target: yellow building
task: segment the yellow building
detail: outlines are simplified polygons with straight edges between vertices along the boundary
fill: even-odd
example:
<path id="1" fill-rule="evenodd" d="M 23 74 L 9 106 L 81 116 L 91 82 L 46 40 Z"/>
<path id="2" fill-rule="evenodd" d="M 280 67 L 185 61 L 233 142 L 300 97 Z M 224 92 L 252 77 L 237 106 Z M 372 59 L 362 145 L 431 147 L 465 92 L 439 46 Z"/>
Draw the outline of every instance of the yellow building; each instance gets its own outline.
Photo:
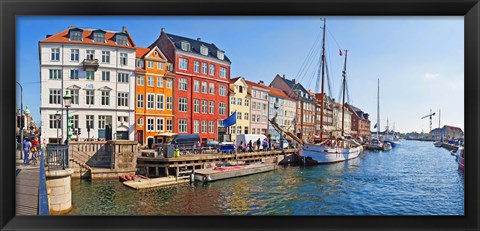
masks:
<path id="1" fill-rule="evenodd" d="M 250 112 L 251 98 L 248 94 L 248 86 L 243 77 L 238 77 L 230 79 L 230 112 L 229 116 L 236 111 L 237 113 L 237 117 L 236 124 L 232 125 L 229 129 L 229 133 L 231 134 L 231 141 L 236 141 L 236 134 L 250 134 L 250 128 L 251 130 L 250 121 L 251 117 Z"/>

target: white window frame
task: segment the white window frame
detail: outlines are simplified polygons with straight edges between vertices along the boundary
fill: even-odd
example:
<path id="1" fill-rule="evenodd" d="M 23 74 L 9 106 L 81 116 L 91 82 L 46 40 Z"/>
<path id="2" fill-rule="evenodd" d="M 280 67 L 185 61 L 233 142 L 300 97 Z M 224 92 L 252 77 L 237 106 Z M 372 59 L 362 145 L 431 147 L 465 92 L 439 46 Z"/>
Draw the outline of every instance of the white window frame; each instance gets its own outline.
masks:
<path id="1" fill-rule="evenodd" d="M 208 101 L 206 100 L 202 100 L 202 114 L 207 114 L 208 112 L 208 103 L 207 105 Z"/>
<path id="2" fill-rule="evenodd" d="M 214 64 L 210 64 L 209 71 L 209 75 L 215 75 L 215 65 Z"/>
<path id="3" fill-rule="evenodd" d="M 202 80 L 201 89 L 202 93 L 208 93 L 208 83 L 207 82 L 203 82 Z"/>
<path id="4" fill-rule="evenodd" d="M 147 94 L 147 100 L 146 100 L 147 102 L 146 109 L 150 109 L 153 110 L 155 106 L 155 94 L 151 93 L 147 93 L 146 96 Z M 150 99 L 151 97 L 151 101 Z"/>
<path id="5" fill-rule="evenodd" d="M 207 121 L 206 120 L 202 120 L 202 125 L 201 123 L 202 126 L 201 133 L 207 133 Z"/>
<path id="6" fill-rule="evenodd" d="M 102 63 L 110 63 L 110 51 L 102 51 Z"/>
<path id="7" fill-rule="evenodd" d="M 137 108 L 144 108 L 144 94 L 137 94 Z"/>
<path id="8" fill-rule="evenodd" d="M 178 128 L 179 133 L 187 133 L 188 131 L 187 124 L 187 120 L 185 119 L 179 119 Z"/>
<path id="9" fill-rule="evenodd" d="M 162 88 L 164 87 L 164 84 L 163 77 L 157 77 L 157 87 Z"/>
<path id="10" fill-rule="evenodd" d="M 101 91 L 101 105 L 109 106 L 110 104 L 110 91 Z"/>
<path id="11" fill-rule="evenodd" d="M 154 86 L 154 77 L 152 76 L 147 76 L 147 86 L 152 87 Z"/>
<path id="12" fill-rule="evenodd" d="M 196 80 L 194 80 L 194 92 L 200 92 L 200 81 Z"/>
<path id="13" fill-rule="evenodd" d="M 86 101 L 85 102 L 86 105 L 94 105 L 95 103 L 95 90 L 88 89 L 90 90 L 85 90 Z M 90 93 L 92 94 L 89 94 Z"/>
<path id="14" fill-rule="evenodd" d="M 79 61 L 79 49 L 71 49 L 70 55 L 71 53 L 70 61 Z"/>
<path id="15" fill-rule="evenodd" d="M 179 58 L 179 67 L 177 67 L 181 70 L 188 70 L 188 59 L 184 58 Z"/>
<path id="16" fill-rule="evenodd" d="M 215 132 L 215 128 L 214 121 L 209 121 L 209 133 L 213 134 Z"/>
<path id="17" fill-rule="evenodd" d="M 214 105 L 214 101 L 209 101 L 209 105 L 210 103 L 209 108 L 209 114 L 214 114 L 215 106 Z"/>
<path id="18" fill-rule="evenodd" d="M 142 86 L 144 85 L 144 76 L 140 75 L 138 75 L 137 78 L 137 85 Z"/>
<path id="19" fill-rule="evenodd" d="M 164 94 L 157 94 L 156 97 L 156 109 L 159 110 L 164 110 L 165 103 L 164 99 L 165 100 Z"/>
<path id="20" fill-rule="evenodd" d="M 179 81 L 179 89 L 182 90 L 187 91 L 188 89 L 188 79 L 184 78 L 180 78 Z"/>
<path id="21" fill-rule="evenodd" d="M 200 131 L 200 124 L 199 120 L 194 120 L 194 133 L 198 134 Z"/>
<path id="22" fill-rule="evenodd" d="M 201 112 L 200 111 L 200 100 L 198 99 L 194 99 L 194 111 L 192 112 L 197 113 Z"/>
<path id="23" fill-rule="evenodd" d="M 164 118 L 156 118 L 156 131 L 159 132 L 163 132 L 165 128 L 165 123 L 163 122 L 165 122 Z M 160 124 L 161 126 L 159 129 Z"/>
<path id="24" fill-rule="evenodd" d="M 128 65 L 128 54 L 126 53 L 120 53 L 119 57 L 120 59 L 120 65 L 124 65 L 124 66 Z"/>
<path id="25" fill-rule="evenodd" d="M 167 96 L 166 99 L 166 110 L 173 110 L 173 97 L 169 96 Z"/>
<path id="26" fill-rule="evenodd" d="M 51 48 L 51 61 L 60 61 L 60 48 Z"/>
<path id="27" fill-rule="evenodd" d="M 215 94 L 215 84 L 213 83 L 209 83 L 209 93 L 211 94 Z"/>
<path id="28" fill-rule="evenodd" d="M 166 88 L 171 89 L 173 88 L 173 79 L 169 79 L 171 78 L 167 79 Z"/>
<path id="29" fill-rule="evenodd" d="M 224 67 L 220 67 L 220 77 L 225 78 L 227 77 L 227 69 Z"/>
<path id="30" fill-rule="evenodd" d="M 179 98 L 179 112 L 188 112 L 188 98 Z"/>
<path id="31" fill-rule="evenodd" d="M 110 80 L 110 71 L 102 71 L 102 81 L 106 81 L 109 82 Z"/>
<path id="32" fill-rule="evenodd" d="M 208 70 L 208 64 L 203 62 L 202 63 L 202 74 L 207 74 Z"/>
<path id="33" fill-rule="evenodd" d="M 129 105 L 129 93 L 127 92 L 117 92 L 117 106 L 126 107 L 130 106 Z"/>
<path id="34" fill-rule="evenodd" d="M 154 132 L 155 130 L 155 118 L 153 117 L 146 117 L 146 131 L 149 132 Z"/>
<path id="35" fill-rule="evenodd" d="M 200 62 L 198 61 L 194 61 L 194 72 L 199 73 L 200 71 Z"/>

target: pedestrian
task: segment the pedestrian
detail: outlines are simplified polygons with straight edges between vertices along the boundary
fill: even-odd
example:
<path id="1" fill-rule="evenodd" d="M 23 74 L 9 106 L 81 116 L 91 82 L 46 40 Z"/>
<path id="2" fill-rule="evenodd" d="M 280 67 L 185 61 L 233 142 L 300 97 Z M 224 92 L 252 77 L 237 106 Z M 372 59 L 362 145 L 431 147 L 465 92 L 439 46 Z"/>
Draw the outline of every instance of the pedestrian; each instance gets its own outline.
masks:
<path id="1" fill-rule="evenodd" d="M 268 146 L 268 140 L 265 138 L 262 143 L 263 149 L 263 151 L 266 151 Z"/>
<path id="2" fill-rule="evenodd" d="M 243 141 L 241 141 L 239 147 L 237 148 L 241 151 L 239 152 L 244 152 L 245 151 Z"/>
<path id="3" fill-rule="evenodd" d="M 39 149 L 39 144 L 37 136 L 36 138 L 35 136 L 32 142 L 32 146 L 31 150 L 32 154 L 32 158 L 36 158 L 37 157 L 37 153 Z"/>
<path id="4" fill-rule="evenodd" d="M 249 148 L 249 152 L 253 152 L 253 147 L 252 140 L 250 140 L 248 144 Z"/>
<path id="5" fill-rule="evenodd" d="M 257 150 L 261 149 L 260 148 L 260 146 L 261 142 L 259 137 L 257 141 L 256 140 Z"/>
<path id="6" fill-rule="evenodd" d="M 25 139 L 23 146 L 24 156 L 24 164 L 27 165 L 29 164 L 29 156 L 30 150 L 32 146 L 32 145 L 29 139 L 27 139 L 29 138 Z"/>

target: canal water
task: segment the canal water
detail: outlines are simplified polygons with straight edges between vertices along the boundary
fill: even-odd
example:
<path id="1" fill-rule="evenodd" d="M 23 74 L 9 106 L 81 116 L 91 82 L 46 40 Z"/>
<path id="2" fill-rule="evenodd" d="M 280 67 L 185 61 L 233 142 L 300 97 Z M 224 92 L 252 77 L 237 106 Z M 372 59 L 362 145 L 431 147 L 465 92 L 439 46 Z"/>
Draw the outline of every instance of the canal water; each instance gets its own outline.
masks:
<path id="1" fill-rule="evenodd" d="M 128 188 L 117 180 L 72 180 L 73 210 L 70 215 L 464 215 L 464 174 L 459 169 L 454 157 L 446 149 L 434 147 L 432 142 L 409 141 L 403 140 L 401 145 L 388 152 L 363 151 L 358 158 L 340 163 L 326 165 L 303 167 L 281 167 L 275 171 L 205 184 L 200 183 L 179 185 L 170 187 L 138 191 Z"/>

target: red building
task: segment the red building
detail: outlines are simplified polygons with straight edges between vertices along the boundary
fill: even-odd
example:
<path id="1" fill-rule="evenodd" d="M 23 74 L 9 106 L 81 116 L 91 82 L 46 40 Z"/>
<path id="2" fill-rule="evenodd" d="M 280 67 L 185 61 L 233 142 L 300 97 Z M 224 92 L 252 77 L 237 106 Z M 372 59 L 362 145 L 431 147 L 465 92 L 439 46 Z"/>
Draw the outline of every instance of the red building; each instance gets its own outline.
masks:
<path id="1" fill-rule="evenodd" d="M 174 71 L 175 75 L 173 96 L 174 100 L 174 132 L 186 134 L 199 134 L 203 143 L 209 140 L 217 140 L 222 141 L 225 130 L 223 127 L 223 119 L 228 118 L 230 67 L 231 62 L 221 49 L 217 47 L 212 43 L 203 42 L 200 38 L 193 39 L 166 33 L 163 27 L 160 36 L 150 47 L 157 46 L 173 64 L 170 68 Z"/>

